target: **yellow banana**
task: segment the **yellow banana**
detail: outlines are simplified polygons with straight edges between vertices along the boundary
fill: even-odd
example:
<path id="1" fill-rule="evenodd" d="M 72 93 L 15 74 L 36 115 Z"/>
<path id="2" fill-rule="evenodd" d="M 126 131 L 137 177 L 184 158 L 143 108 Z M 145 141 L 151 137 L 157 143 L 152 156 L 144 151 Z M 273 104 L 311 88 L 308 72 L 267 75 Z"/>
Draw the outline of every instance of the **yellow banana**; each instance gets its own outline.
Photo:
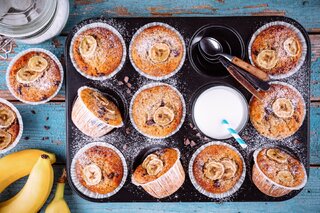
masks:
<path id="1" fill-rule="evenodd" d="M 46 201 L 51 191 L 53 183 L 54 175 L 53 169 L 48 155 L 44 154 L 39 157 L 39 158 L 32 169 L 30 174 L 26 183 L 20 192 L 10 199 L 1 203 L 0 204 L 0 212 L 3 213 L 24 212 L 25 213 L 35 213 L 39 211 Z"/>
<path id="2" fill-rule="evenodd" d="M 62 176 L 58 179 L 57 189 L 56 190 L 54 199 L 51 202 L 47 207 L 45 211 L 45 213 L 70 213 L 70 210 L 66 202 L 63 197 L 64 197 L 64 190 L 66 179 L 66 172 L 64 168 Z"/>
<path id="3" fill-rule="evenodd" d="M 41 150 L 35 149 L 29 149 L 17 152 L 8 155 L 0 159 L 0 193 L 7 187 L 12 183 L 21 178 L 27 175 L 29 175 L 33 167 L 41 155 L 44 154 L 48 155 L 52 164 L 55 163 L 56 159 L 55 155 L 53 153 L 49 153 Z"/>

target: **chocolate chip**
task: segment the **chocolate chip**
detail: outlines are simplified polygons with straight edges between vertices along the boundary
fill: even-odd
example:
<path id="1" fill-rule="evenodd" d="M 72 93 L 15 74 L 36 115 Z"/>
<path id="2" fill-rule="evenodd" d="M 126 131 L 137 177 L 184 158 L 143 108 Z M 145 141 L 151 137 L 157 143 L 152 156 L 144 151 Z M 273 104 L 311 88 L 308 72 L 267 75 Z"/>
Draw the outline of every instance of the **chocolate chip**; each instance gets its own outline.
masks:
<path id="1" fill-rule="evenodd" d="M 129 77 L 127 76 L 124 77 L 124 82 L 127 83 L 128 83 L 129 79 Z"/>
<path id="2" fill-rule="evenodd" d="M 193 147 L 196 145 L 195 141 L 191 140 L 190 146 Z"/>
<path id="3" fill-rule="evenodd" d="M 215 187 L 219 188 L 221 186 L 219 180 L 215 180 L 213 184 Z"/>
<path id="4" fill-rule="evenodd" d="M 164 101 L 162 99 L 161 102 L 160 107 L 164 107 L 165 105 Z"/>
<path id="5" fill-rule="evenodd" d="M 180 55 L 180 51 L 178 50 L 173 50 L 172 53 L 173 51 L 173 56 L 176 57 Z"/>
<path id="6" fill-rule="evenodd" d="M 149 126 L 156 124 L 154 123 L 156 122 L 152 119 L 148 120 L 147 119 L 146 124 Z"/>
<path id="7" fill-rule="evenodd" d="M 55 86 L 59 86 L 61 82 L 62 81 L 55 81 L 54 84 Z"/>
<path id="8" fill-rule="evenodd" d="M 49 130 L 50 128 L 50 126 L 46 126 L 45 124 L 44 128 L 45 130 Z"/>
<path id="9" fill-rule="evenodd" d="M 111 173 L 107 175 L 109 179 L 112 179 L 115 175 L 114 171 L 113 173 L 112 171 Z"/>
<path id="10" fill-rule="evenodd" d="M 22 86 L 20 84 L 17 89 L 20 96 L 21 94 L 22 96 Z"/>
<path id="11" fill-rule="evenodd" d="M 41 99 L 41 101 L 47 100 L 48 98 L 45 94 Z"/>
<path id="12" fill-rule="evenodd" d="M 31 138 L 27 136 L 23 139 L 28 140 Z"/>
<path id="13" fill-rule="evenodd" d="M 36 114 L 36 111 L 35 110 L 31 110 L 31 111 L 32 114 Z"/>
<path id="14" fill-rule="evenodd" d="M 49 140 L 49 137 L 43 137 L 42 140 Z"/>
<path id="15" fill-rule="evenodd" d="M 188 146 L 189 144 L 190 146 L 190 140 L 187 138 L 185 138 L 184 143 L 184 145 Z"/>
<path id="16" fill-rule="evenodd" d="M 46 121 L 50 120 L 49 119 L 49 117 L 46 117 Z"/>

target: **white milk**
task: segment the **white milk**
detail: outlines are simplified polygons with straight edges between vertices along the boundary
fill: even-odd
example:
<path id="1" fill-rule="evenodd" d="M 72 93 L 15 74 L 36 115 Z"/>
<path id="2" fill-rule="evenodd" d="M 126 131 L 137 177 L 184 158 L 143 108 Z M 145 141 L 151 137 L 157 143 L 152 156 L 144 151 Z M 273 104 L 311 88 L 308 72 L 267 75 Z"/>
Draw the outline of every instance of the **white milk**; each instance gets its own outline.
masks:
<path id="1" fill-rule="evenodd" d="M 232 137 L 229 133 L 221 123 L 222 119 L 226 119 L 235 130 L 240 131 L 244 126 L 248 118 L 248 106 L 246 101 L 242 95 L 237 91 L 229 87 L 225 86 L 213 86 L 200 94 L 195 103 L 193 110 L 193 114 L 195 122 L 198 128 L 206 135 L 212 138 L 217 139 L 224 139 Z"/>

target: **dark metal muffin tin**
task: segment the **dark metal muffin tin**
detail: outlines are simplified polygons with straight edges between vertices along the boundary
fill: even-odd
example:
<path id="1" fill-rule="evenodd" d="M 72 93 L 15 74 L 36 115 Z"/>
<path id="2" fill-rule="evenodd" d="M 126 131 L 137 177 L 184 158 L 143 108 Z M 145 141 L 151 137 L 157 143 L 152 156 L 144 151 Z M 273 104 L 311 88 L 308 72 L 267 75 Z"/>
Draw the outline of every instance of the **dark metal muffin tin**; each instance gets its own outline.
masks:
<path id="1" fill-rule="evenodd" d="M 68 36 L 65 47 L 66 74 L 67 136 L 67 169 L 69 174 L 71 162 L 76 152 L 80 149 L 78 136 L 82 134 L 73 124 L 71 118 L 71 113 L 73 102 L 77 95 L 78 88 L 85 85 L 94 87 L 114 97 L 120 104 L 120 108 L 124 114 L 125 127 L 114 130 L 100 140 L 114 145 L 123 153 L 127 161 L 129 173 L 127 180 L 123 188 L 112 197 L 103 199 L 92 199 L 80 193 L 69 178 L 69 184 L 74 191 L 85 199 L 96 202 L 153 202 L 157 201 L 168 202 L 198 202 L 247 201 L 280 201 L 289 199 L 297 195 L 301 191 L 293 191 L 287 195 L 279 198 L 269 197 L 258 190 L 251 180 L 252 164 L 252 155 L 255 149 L 267 145 L 283 146 L 292 151 L 294 155 L 298 156 L 309 174 L 309 151 L 310 136 L 309 131 L 310 91 L 310 43 L 307 33 L 299 23 L 287 17 L 202 17 L 172 17 L 168 18 L 96 18 L 85 20 L 75 26 Z M 248 144 L 248 150 L 243 150 L 233 139 L 221 140 L 236 147 L 245 158 L 247 171 L 246 178 L 240 189 L 233 196 L 221 200 L 209 198 L 201 194 L 194 188 L 189 179 L 187 170 L 189 161 L 196 149 L 211 140 L 202 135 L 195 127 L 192 117 L 192 107 L 198 90 L 207 85 L 229 85 L 238 89 L 249 102 L 251 95 L 229 75 L 219 63 L 208 64 L 196 55 L 198 50 L 193 41 L 204 33 L 208 35 L 215 36 L 224 44 L 227 51 L 248 61 L 248 55 L 247 46 L 252 35 L 260 26 L 273 21 L 284 21 L 292 24 L 300 30 L 306 39 L 308 50 L 305 62 L 300 70 L 292 76 L 279 81 L 287 82 L 297 88 L 302 94 L 306 102 L 306 117 L 299 131 L 291 137 L 280 141 L 267 139 L 259 135 L 249 121 L 241 134 Z M 72 37 L 79 28 L 86 24 L 99 21 L 105 22 L 117 29 L 124 38 L 128 49 L 133 34 L 142 26 L 151 22 L 161 22 L 169 24 L 178 30 L 185 40 L 187 56 L 184 64 L 179 72 L 174 76 L 161 82 L 172 84 L 173 80 L 186 101 L 187 115 L 182 127 L 177 133 L 167 139 L 152 141 L 138 133 L 133 127 L 127 114 L 130 101 L 134 93 L 144 84 L 155 82 L 144 77 L 134 70 L 128 56 L 122 70 L 112 78 L 102 82 L 90 80 L 80 75 L 72 65 L 69 54 L 70 44 Z M 146 153 L 161 147 L 177 147 L 181 152 L 181 159 L 186 175 L 185 183 L 175 194 L 163 199 L 155 199 L 144 191 L 131 183 L 131 176 L 134 169 L 142 160 Z M 129 79 L 132 92 L 127 92 L 128 88 L 120 83 L 125 78 Z M 110 140 L 114 135 L 118 135 L 120 139 Z M 85 143 L 93 142 L 90 138 L 86 137 Z M 140 149 L 136 151 L 138 142 Z"/>

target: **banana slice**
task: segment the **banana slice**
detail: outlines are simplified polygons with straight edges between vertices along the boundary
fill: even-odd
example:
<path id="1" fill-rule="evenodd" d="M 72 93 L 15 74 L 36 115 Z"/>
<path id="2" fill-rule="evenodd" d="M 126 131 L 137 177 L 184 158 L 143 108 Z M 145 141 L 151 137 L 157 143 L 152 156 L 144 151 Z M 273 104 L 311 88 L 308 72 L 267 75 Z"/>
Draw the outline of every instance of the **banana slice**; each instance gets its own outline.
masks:
<path id="1" fill-rule="evenodd" d="M 32 70 L 24 68 L 23 68 L 19 70 L 16 75 L 16 79 L 19 83 L 26 84 L 34 82 L 43 74 L 40 72 L 39 72 Z"/>
<path id="2" fill-rule="evenodd" d="M 15 119 L 15 115 L 13 111 L 4 107 L 1 107 L 0 105 L 0 128 L 6 128 L 10 126 L 14 121 Z"/>
<path id="3" fill-rule="evenodd" d="M 163 166 L 163 161 L 157 157 L 158 158 L 153 158 L 149 160 L 149 162 L 144 166 L 146 166 L 146 170 L 149 175 L 156 175 L 160 173 L 163 169 L 164 165 Z"/>
<path id="4" fill-rule="evenodd" d="M 271 149 L 268 149 L 266 153 L 267 157 L 271 158 L 270 159 L 282 164 L 282 163 L 286 163 L 288 158 L 287 155 L 278 149 L 273 148 L 269 148 Z"/>
<path id="5" fill-rule="evenodd" d="M 80 54 L 84 57 L 89 57 L 93 56 L 95 51 L 97 47 L 97 43 L 96 39 L 92 36 L 88 35 L 86 35 L 82 40 L 79 47 Z"/>
<path id="6" fill-rule="evenodd" d="M 290 38 L 286 39 L 283 45 L 284 49 L 289 56 L 297 56 L 300 51 L 300 46 L 298 41 L 293 37 L 288 37 Z"/>
<path id="7" fill-rule="evenodd" d="M 165 126 L 169 124 L 173 121 L 174 117 L 174 112 L 170 108 L 163 106 L 165 107 L 160 107 L 154 112 L 153 117 L 154 122 L 158 124 L 158 125 Z"/>
<path id="8" fill-rule="evenodd" d="M 225 169 L 222 163 L 214 161 L 208 161 L 204 166 L 204 175 L 209 179 L 214 181 L 215 180 L 221 179 L 225 171 Z"/>
<path id="9" fill-rule="evenodd" d="M 12 137 L 10 133 L 6 132 L 5 131 L 0 129 L 0 150 L 5 149 L 11 142 Z"/>
<path id="10" fill-rule="evenodd" d="M 33 57 L 29 59 L 28 64 L 28 68 L 33 71 L 40 72 L 42 72 L 47 68 L 48 64 L 47 60 L 44 58 L 40 56 L 33 56 Z"/>
<path id="11" fill-rule="evenodd" d="M 142 164 L 142 166 L 145 170 L 146 169 L 149 162 L 153 159 L 157 159 L 159 157 L 157 155 L 153 154 L 149 154 L 144 160 Z"/>
<path id="12" fill-rule="evenodd" d="M 264 50 L 260 52 L 257 57 L 257 62 L 260 67 L 266 69 L 271 69 L 277 65 L 278 59 L 276 51 L 272 50 Z"/>
<path id="13" fill-rule="evenodd" d="M 83 177 L 87 185 L 95 185 L 99 183 L 101 181 L 102 177 L 101 169 L 95 164 L 94 163 L 89 165 L 85 167 L 84 166 L 83 173 Z"/>
<path id="14" fill-rule="evenodd" d="M 150 52 L 150 59 L 155 63 L 160 63 L 165 61 L 169 58 L 170 52 L 170 48 L 167 44 L 163 43 L 156 43 L 151 47 Z"/>
<path id="15" fill-rule="evenodd" d="M 220 161 L 223 165 L 224 167 L 224 171 L 223 178 L 226 179 L 230 179 L 234 177 L 237 171 L 237 167 L 236 163 L 232 160 L 228 158 L 225 158 Z"/>
<path id="16" fill-rule="evenodd" d="M 279 117 L 280 118 L 291 118 L 294 113 L 294 107 L 292 103 L 289 99 L 285 98 L 277 98 L 272 105 L 273 113 L 274 111 L 275 115 Z"/>
<path id="17" fill-rule="evenodd" d="M 277 177 L 281 183 L 285 185 L 289 185 L 294 181 L 294 177 L 293 176 L 289 171 L 283 170 L 281 171 L 279 171 L 276 176 L 277 176 Z"/>

